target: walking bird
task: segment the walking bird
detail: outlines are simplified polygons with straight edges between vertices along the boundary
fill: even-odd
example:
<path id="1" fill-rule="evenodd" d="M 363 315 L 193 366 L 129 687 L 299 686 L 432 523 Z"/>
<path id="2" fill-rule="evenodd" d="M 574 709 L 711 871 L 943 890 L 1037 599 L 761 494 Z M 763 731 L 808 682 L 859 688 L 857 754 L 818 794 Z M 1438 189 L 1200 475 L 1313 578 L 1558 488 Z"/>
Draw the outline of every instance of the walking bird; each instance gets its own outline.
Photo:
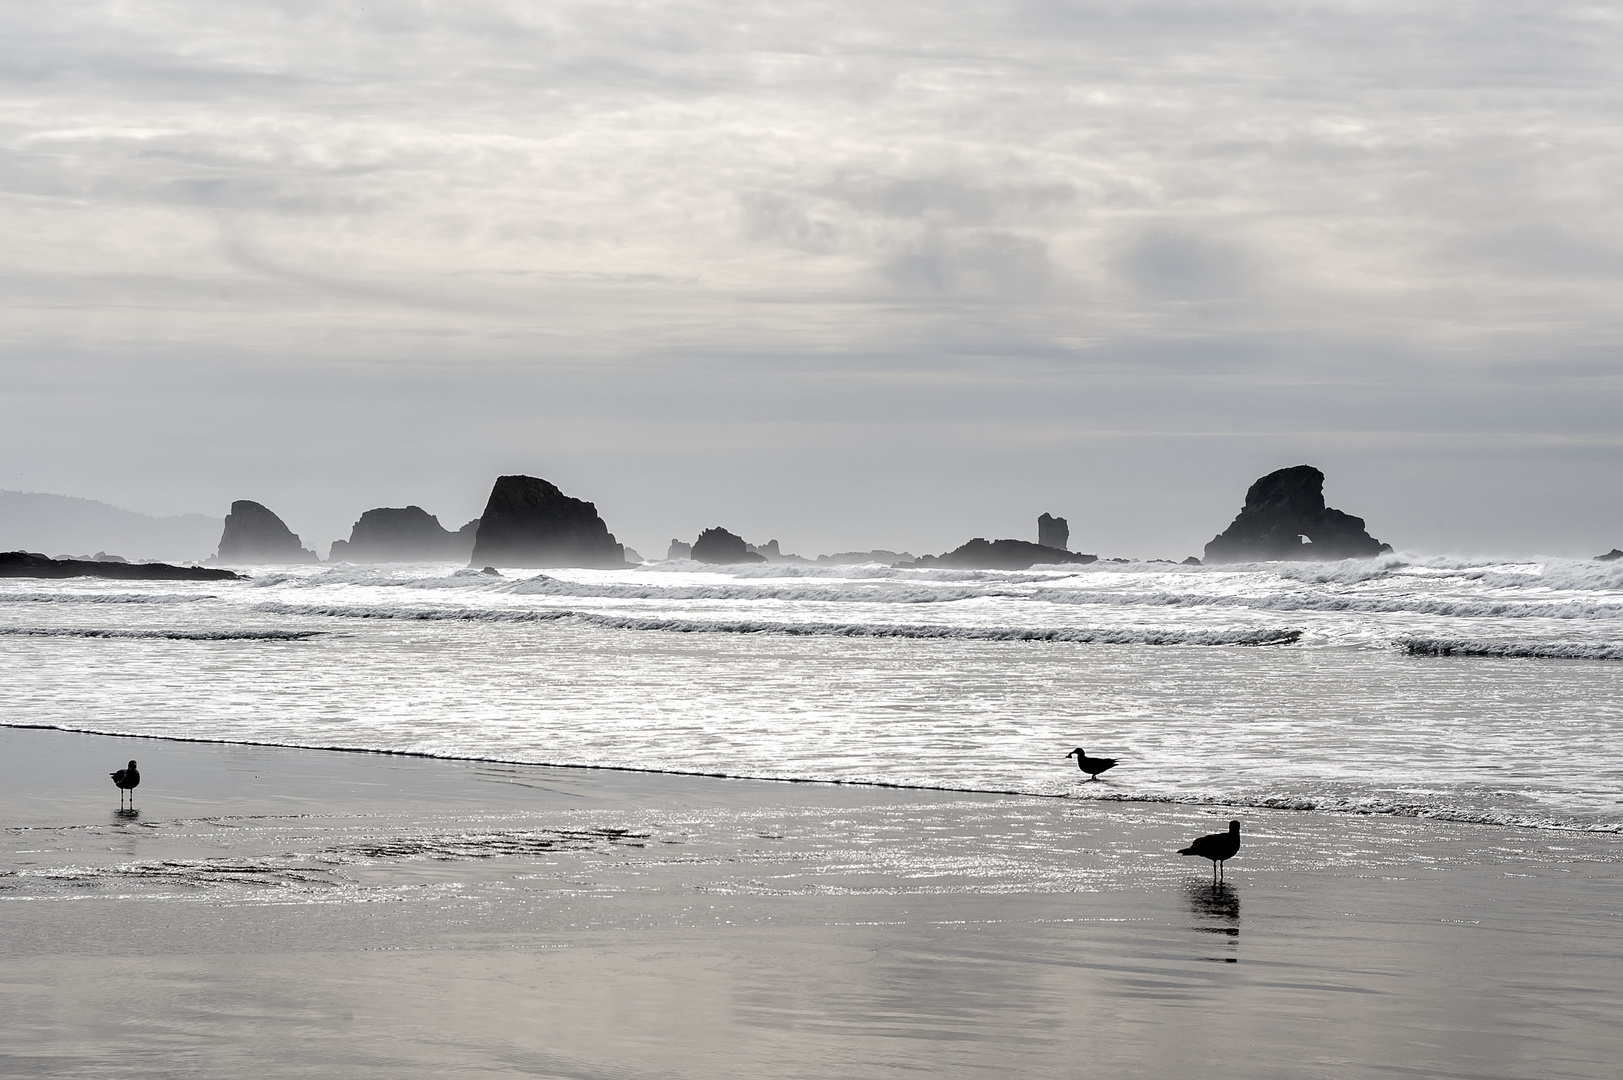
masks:
<path id="1" fill-rule="evenodd" d="M 110 774 L 114 783 L 121 790 L 121 811 L 124 807 L 123 798 L 123 792 L 128 791 L 130 795 L 130 808 L 133 809 L 133 790 L 140 784 L 140 777 L 136 761 L 131 760 L 126 768 L 115 771 Z"/>
<path id="2" fill-rule="evenodd" d="M 1066 757 L 1075 757 L 1079 768 L 1082 772 L 1088 774 L 1091 780 L 1096 780 L 1099 774 L 1113 767 L 1118 763 L 1116 758 L 1091 758 L 1086 755 L 1083 748 L 1078 747 L 1066 755 Z"/>
<path id="3" fill-rule="evenodd" d="M 1223 862 L 1235 856 L 1240 846 L 1240 821 L 1231 821 L 1227 832 L 1204 835 L 1196 839 L 1187 847 L 1178 851 L 1180 855 L 1194 855 L 1208 858 L 1213 861 L 1213 874 L 1214 882 L 1219 880 Z"/>

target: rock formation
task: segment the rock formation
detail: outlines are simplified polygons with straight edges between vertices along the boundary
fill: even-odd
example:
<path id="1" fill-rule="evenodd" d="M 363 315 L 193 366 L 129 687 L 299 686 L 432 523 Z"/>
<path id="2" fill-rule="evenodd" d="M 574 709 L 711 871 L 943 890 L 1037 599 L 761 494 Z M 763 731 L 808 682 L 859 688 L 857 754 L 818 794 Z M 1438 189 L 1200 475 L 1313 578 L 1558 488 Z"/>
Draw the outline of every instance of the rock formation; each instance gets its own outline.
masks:
<path id="1" fill-rule="evenodd" d="M 668 549 L 667 560 L 687 560 L 692 558 L 692 545 L 673 538 Z"/>
<path id="2" fill-rule="evenodd" d="M 1326 507 L 1323 495 L 1324 474 L 1313 466 L 1302 465 L 1275 471 L 1257 480 L 1247 491 L 1244 506 L 1230 527 L 1205 546 L 1204 563 L 1288 560 L 1333 560 L 1373 556 L 1393 550 L 1367 533 L 1363 519 Z"/>
<path id="3" fill-rule="evenodd" d="M 1594 557 L 1596 561 L 1608 562 L 1623 559 L 1623 551 L 1615 548 L 1605 554 Z"/>
<path id="4" fill-rule="evenodd" d="M 160 563 L 130 563 L 123 561 L 93 560 L 56 560 L 40 554 L 17 551 L 0 554 L 0 578 L 63 578 L 84 576 L 128 580 L 237 580 L 241 576 L 229 570 L 201 567 L 183 567 Z"/>
<path id="5" fill-rule="evenodd" d="M 742 538 L 720 527 L 703 530 L 692 546 L 691 558 L 695 561 L 711 564 L 724 565 L 767 562 L 767 557 L 751 550 Z"/>
<path id="6" fill-rule="evenodd" d="M 1038 518 L 1038 545 L 1063 550 L 1068 550 L 1069 529 L 1067 520 L 1062 517 L 1053 517 L 1045 512 Z"/>
<path id="7" fill-rule="evenodd" d="M 1021 570 L 1040 564 L 1088 564 L 1098 561 L 1095 555 L 1074 553 L 1061 549 L 1018 540 L 1004 539 L 989 542 L 983 538 L 976 538 L 956 549 L 939 556 L 925 556 L 908 565 L 920 567 L 941 566 L 982 569 Z"/>
<path id="8" fill-rule="evenodd" d="M 251 564 L 256 563 L 287 564 L 320 562 L 316 553 L 302 547 L 299 537 L 291 532 L 277 515 L 256 501 L 240 500 L 234 502 L 226 518 L 215 561 L 221 563 Z"/>
<path id="9" fill-rule="evenodd" d="M 376 563 L 432 561 L 467 562 L 471 555 L 479 522 L 475 519 L 455 533 L 442 528 L 437 517 L 414 505 L 403 508 L 378 508 L 366 511 L 354 525 L 348 541 L 339 540 L 332 544 L 328 558 L 329 562 Z"/>
<path id="10" fill-rule="evenodd" d="M 591 503 L 565 496 L 558 488 L 544 479 L 518 475 L 497 478 L 479 523 L 471 561 L 471 566 L 623 568 L 626 564 L 623 546 L 618 543 Z"/>
<path id="11" fill-rule="evenodd" d="M 830 565 L 857 565 L 873 563 L 888 565 L 913 561 L 915 557 L 909 552 L 896 552 L 884 549 L 875 549 L 870 551 L 860 552 L 842 552 L 829 555 L 819 555 L 816 559 L 817 564 Z"/>

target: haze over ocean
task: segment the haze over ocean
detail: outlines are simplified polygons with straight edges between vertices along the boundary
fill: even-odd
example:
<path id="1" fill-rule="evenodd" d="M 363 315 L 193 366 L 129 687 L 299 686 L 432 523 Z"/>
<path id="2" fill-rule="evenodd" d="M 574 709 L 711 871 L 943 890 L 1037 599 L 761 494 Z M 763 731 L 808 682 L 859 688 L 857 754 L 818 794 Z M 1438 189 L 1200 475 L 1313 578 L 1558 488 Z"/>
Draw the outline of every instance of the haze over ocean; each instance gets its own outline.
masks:
<path id="1" fill-rule="evenodd" d="M 621 537 L 644 552 L 717 523 L 791 551 L 944 550 L 973 535 L 1025 535 L 1038 511 L 1068 515 L 1081 549 L 1140 558 L 1192 555 L 1231 514 L 1236 491 L 1271 468 L 1310 461 L 1330 475 L 1330 494 L 1404 549 L 1435 553 L 1590 556 L 1620 543 L 1619 446 L 1618 320 L 1623 228 L 1616 185 L 1619 24 L 1594 5 L 1517 2 L 1466 5 L 1045 2 L 961 5 L 470 4 L 170 3 L 16 6 L 0 15 L 0 222 L 8 303 L 0 313 L 0 488 L 94 498 L 150 514 L 222 513 L 238 497 L 269 504 L 314 545 L 337 539 L 366 507 L 419 504 L 455 523 L 473 517 L 490 475 L 527 471 L 594 500 Z"/>

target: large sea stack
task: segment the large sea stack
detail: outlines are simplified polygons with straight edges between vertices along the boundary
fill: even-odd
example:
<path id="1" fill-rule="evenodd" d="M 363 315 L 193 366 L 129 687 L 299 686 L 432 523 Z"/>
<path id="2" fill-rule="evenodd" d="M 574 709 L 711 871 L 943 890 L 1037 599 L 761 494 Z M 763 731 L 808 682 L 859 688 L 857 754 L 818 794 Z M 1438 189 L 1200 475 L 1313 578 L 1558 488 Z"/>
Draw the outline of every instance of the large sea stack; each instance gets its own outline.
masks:
<path id="1" fill-rule="evenodd" d="M 703 531 L 692 545 L 691 559 L 698 562 L 720 565 L 762 563 L 768 561 L 766 556 L 751 550 L 743 539 L 723 528 L 715 527 Z"/>
<path id="2" fill-rule="evenodd" d="M 430 561 L 467 562 L 471 555 L 479 522 L 475 519 L 456 532 L 445 530 L 436 517 L 416 505 L 403 508 L 378 508 L 366 511 L 354 525 L 348 541 L 338 540 L 331 545 L 329 562 L 376 563 Z"/>
<path id="3" fill-rule="evenodd" d="M 303 548 L 299 537 L 291 532 L 279 517 L 263 505 L 247 500 L 239 500 L 232 503 L 231 510 L 225 519 L 218 551 L 214 561 L 221 563 L 250 564 L 294 564 L 320 562 L 316 553 Z"/>
<path id="4" fill-rule="evenodd" d="M 1376 556 L 1393 549 L 1368 534 L 1363 519 L 1326 507 L 1323 492 L 1324 474 L 1313 466 L 1301 465 L 1272 472 L 1253 483 L 1247 491 L 1244 506 L 1230 527 L 1205 546 L 1204 560 L 1207 564 L 1235 562 L 1333 560 Z"/>
<path id="5" fill-rule="evenodd" d="M 627 565 L 623 547 L 612 535 L 592 503 L 568 497 L 547 480 L 516 474 L 497 478 L 479 523 L 470 566 L 541 567 L 581 567 L 622 568 Z"/>

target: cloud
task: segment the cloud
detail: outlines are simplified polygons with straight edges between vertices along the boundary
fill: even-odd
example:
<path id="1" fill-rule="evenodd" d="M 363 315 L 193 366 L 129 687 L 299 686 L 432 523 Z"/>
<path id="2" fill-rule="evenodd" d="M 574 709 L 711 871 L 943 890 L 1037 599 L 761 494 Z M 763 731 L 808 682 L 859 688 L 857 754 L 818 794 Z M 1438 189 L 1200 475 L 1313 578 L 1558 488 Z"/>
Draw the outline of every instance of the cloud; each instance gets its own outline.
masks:
<path id="1" fill-rule="evenodd" d="M 365 461 L 350 478 L 317 469 L 303 490 L 337 505 L 346 491 L 444 469 L 462 476 L 580 452 L 558 425 L 592 417 L 634 469 L 703 458 L 705 470 L 650 481 L 723 502 L 737 495 L 726 483 L 728 416 L 765 417 L 749 448 L 806 478 L 818 467 L 803 432 L 838 430 L 864 461 L 906 461 L 914 516 L 948 500 L 974 462 L 953 441 L 956 430 L 990 461 L 1043 423 L 1071 424 L 1093 472 L 1042 454 L 1017 458 L 1033 490 L 1078 491 L 1110 474 L 1176 487 L 1187 462 L 1252 470 L 1265 442 L 1291 459 L 1385 432 L 1423 449 L 1445 429 L 1603 440 L 1623 431 L 1623 398 L 1610 373 L 1623 327 L 1623 199 L 1615 185 L 1623 144 L 1615 118 L 1623 22 L 1594 5 L 1508 1 L 1462 7 L 1340 0 L 1294 8 L 1244 0 L 925 5 L 475 0 L 407 5 L 94 3 L 0 9 L 0 282 L 0 353 L 28 379 L 0 403 L 0 453 L 31 472 L 0 483 L 132 503 L 121 490 L 87 489 L 122 454 L 133 476 L 228 489 L 242 465 L 208 465 L 221 432 L 197 417 L 231 406 L 243 385 L 309 441 L 309 461 Z M 431 460 L 371 455 L 408 422 L 446 434 Z M 1200 431 L 1207 442 L 1148 452 L 1142 440 Z M 1594 455 L 1580 465 L 1600 488 L 1623 477 Z M 269 458 L 278 454 L 275 426 L 246 426 Z M 157 510 L 194 508 L 153 480 Z M 140 417 L 167 417 L 159 439 Z"/>

